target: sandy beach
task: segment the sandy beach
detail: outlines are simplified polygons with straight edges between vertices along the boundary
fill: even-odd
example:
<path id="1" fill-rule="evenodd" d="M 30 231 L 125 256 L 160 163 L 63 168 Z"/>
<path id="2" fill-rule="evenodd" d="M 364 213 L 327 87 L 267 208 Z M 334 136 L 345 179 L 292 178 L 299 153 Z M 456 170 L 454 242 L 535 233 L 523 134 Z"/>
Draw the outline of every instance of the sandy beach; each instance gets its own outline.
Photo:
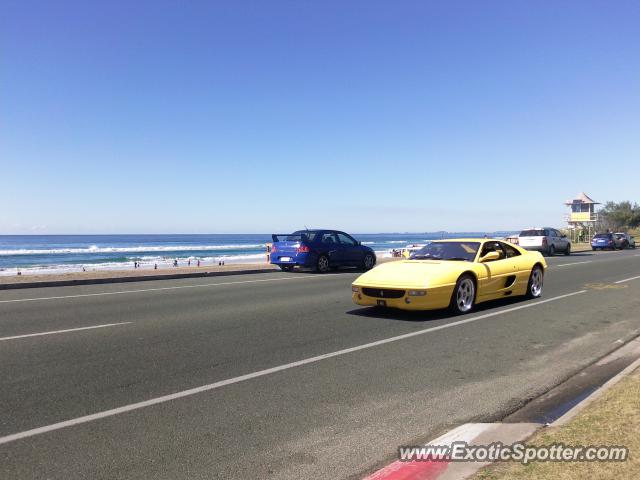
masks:
<path id="1" fill-rule="evenodd" d="M 238 273 L 260 270 L 266 270 L 281 271 L 278 267 L 265 262 L 260 263 L 219 265 L 172 267 L 168 268 L 148 269 L 141 268 L 137 269 L 107 270 L 101 270 L 81 272 L 73 272 L 58 274 L 45 274 L 0 276 L 0 287 L 4 285 L 25 283 L 51 282 L 82 281 L 125 278 L 129 280 L 135 278 L 150 278 L 169 275 L 193 275 L 222 274 L 231 272 Z M 400 258 L 386 258 L 378 257 L 377 264 L 395 260 L 400 260 Z"/>
<path id="2" fill-rule="evenodd" d="M 81 272 L 73 272 L 57 274 L 41 274 L 29 275 L 25 274 L 0 277 L 0 285 L 22 283 L 67 281 L 101 279 L 120 278 L 151 277 L 165 275 L 196 274 L 200 274 L 228 272 L 237 272 L 261 269 L 271 269 L 279 271 L 278 268 L 265 262 L 260 263 L 246 264 L 230 264 L 222 266 L 214 265 L 200 266 L 202 267 L 192 266 L 176 267 L 152 269 L 145 269 L 141 268 L 137 269 L 107 270 L 100 270 Z"/>

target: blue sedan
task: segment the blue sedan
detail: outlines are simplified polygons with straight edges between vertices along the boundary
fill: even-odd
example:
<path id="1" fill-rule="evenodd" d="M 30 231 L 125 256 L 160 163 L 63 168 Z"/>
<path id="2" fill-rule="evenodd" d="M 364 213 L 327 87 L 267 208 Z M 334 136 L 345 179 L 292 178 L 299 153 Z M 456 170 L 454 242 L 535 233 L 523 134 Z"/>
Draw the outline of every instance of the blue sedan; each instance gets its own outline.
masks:
<path id="1" fill-rule="evenodd" d="M 622 249 L 623 247 L 621 240 L 617 236 L 612 233 L 600 233 L 595 235 L 592 239 L 591 244 L 592 250 L 603 249 L 607 248 L 613 250 L 618 249 Z"/>
<path id="2" fill-rule="evenodd" d="M 273 242 L 270 254 L 270 263 L 278 266 L 285 271 L 291 271 L 295 267 L 310 268 L 321 273 L 344 266 L 357 267 L 366 270 L 372 269 L 376 262 L 375 252 L 346 233 L 334 230 L 303 230 L 284 235 L 276 234 L 272 235 Z"/>

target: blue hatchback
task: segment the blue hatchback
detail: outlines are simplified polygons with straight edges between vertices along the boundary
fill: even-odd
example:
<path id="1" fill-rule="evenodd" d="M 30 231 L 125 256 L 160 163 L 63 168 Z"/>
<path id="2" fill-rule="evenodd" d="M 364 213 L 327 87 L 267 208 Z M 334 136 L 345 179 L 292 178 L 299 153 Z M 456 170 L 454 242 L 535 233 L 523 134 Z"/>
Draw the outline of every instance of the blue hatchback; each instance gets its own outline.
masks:
<path id="1" fill-rule="evenodd" d="M 333 268 L 337 268 L 345 266 L 358 267 L 367 270 L 372 269 L 376 262 L 375 252 L 370 248 L 362 244 L 346 233 L 334 230 L 304 230 L 284 235 L 276 234 L 272 235 L 273 242 L 270 254 L 270 262 L 285 271 L 291 271 L 296 266 L 313 269 L 322 273 L 326 272 Z"/>

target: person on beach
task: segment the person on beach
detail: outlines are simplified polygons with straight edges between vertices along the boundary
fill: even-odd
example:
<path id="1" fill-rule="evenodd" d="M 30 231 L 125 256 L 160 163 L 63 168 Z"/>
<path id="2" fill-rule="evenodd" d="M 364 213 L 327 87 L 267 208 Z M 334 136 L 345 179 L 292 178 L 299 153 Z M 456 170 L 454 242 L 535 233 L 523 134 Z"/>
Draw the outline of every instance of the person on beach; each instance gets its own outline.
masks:
<path id="1" fill-rule="evenodd" d="M 174 267 L 178 267 L 178 260 L 176 259 L 174 259 L 173 267 L 174 265 Z"/>
<path id="2" fill-rule="evenodd" d="M 197 262 L 197 267 L 200 267 L 200 259 L 198 259 Z"/>
<path id="3" fill-rule="evenodd" d="M 157 270 L 158 268 L 158 266 L 156 262 L 154 265 L 154 270 Z"/>
<path id="4" fill-rule="evenodd" d="M 191 264 L 191 260 L 189 258 L 188 262 L 188 266 L 192 265 Z"/>

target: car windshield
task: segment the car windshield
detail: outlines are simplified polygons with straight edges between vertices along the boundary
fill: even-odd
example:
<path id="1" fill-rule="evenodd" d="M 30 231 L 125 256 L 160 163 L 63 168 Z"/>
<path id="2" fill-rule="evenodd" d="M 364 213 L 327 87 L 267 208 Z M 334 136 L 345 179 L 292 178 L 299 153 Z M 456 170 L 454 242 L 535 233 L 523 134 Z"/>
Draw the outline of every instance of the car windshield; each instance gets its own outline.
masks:
<path id="1" fill-rule="evenodd" d="M 530 230 L 525 230 L 521 232 L 519 236 L 522 237 L 542 236 L 546 236 L 545 231 L 541 229 L 532 229 Z"/>
<path id="2" fill-rule="evenodd" d="M 452 242 L 432 242 L 414 253 L 410 256 L 410 260 L 423 260 L 427 259 L 438 260 L 463 261 L 473 261 L 480 245 L 479 242 L 454 241 Z"/>

